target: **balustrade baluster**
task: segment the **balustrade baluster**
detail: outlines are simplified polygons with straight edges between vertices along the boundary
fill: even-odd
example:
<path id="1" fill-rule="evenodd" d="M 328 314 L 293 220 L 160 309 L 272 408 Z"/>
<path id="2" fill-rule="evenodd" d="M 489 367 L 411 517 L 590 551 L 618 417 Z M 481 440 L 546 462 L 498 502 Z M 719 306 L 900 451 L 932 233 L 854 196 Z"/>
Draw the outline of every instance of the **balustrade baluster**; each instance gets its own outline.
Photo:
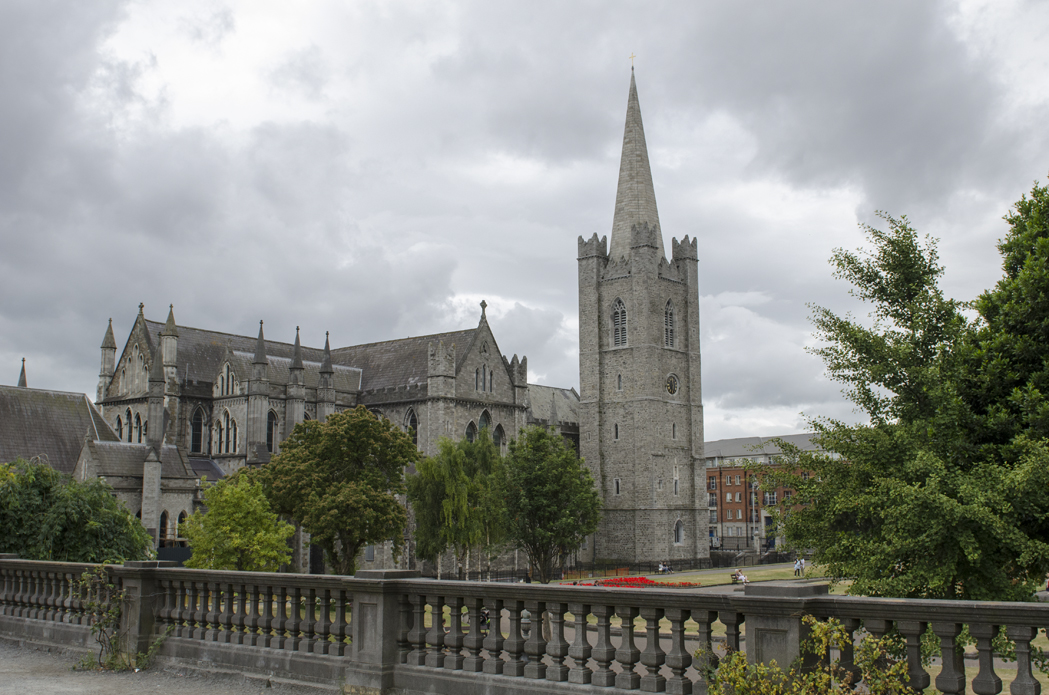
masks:
<path id="1" fill-rule="evenodd" d="M 993 656 L 992 640 L 998 631 L 998 626 L 979 623 L 969 623 L 969 632 L 976 640 L 976 644 L 979 656 L 979 672 L 973 680 L 971 685 L 972 691 L 978 695 L 997 695 L 1002 689 L 1002 681 L 995 673 L 993 663 Z"/>
<path id="2" fill-rule="evenodd" d="M 208 607 L 207 603 L 208 599 L 207 582 L 192 581 L 193 596 L 192 599 L 193 613 L 192 617 L 193 623 L 193 629 L 192 638 L 199 640 L 203 640 L 207 626 L 205 618 Z"/>
<path id="3" fill-rule="evenodd" d="M 622 669 L 615 679 L 616 688 L 633 690 L 639 688 L 640 676 L 634 669 L 640 658 L 640 652 L 634 642 L 634 620 L 638 615 L 638 609 L 630 606 L 616 606 L 616 614 L 621 620 L 621 646 L 615 651 L 616 661 Z"/>
<path id="4" fill-rule="evenodd" d="M 271 648 L 283 650 L 287 640 L 286 629 L 288 624 L 287 609 L 287 588 L 283 586 L 277 586 L 274 591 L 275 598 L 274 615 L 272 625 L 274 634 L 269 645 Z"/>
<path id="5" fill-rule="evenodd" d="M 640 657 L 641 662 L 646 668 L 646 675 L 641 678 L 640 689 L 646 692 L 664 692 L 666 687 L 666 678 L 660 674 L 660 667 L 665 663 L 665 653 L 661 647 L 659 637 L 659 622 L 665 613 L 662 608 L 641 608 L 640 615 L 646 622 L 646 646 Z"/>
<path id="6" fill-rule="evenodd" d="M 18 602 L 18 611 L 17 615 L 20 617 L 28 617 L 31 609 L 31 570 L 19 570 L 20 588 Z"/>
<path id="7" fill-rule="evenodd" d="M 524 650 L 525 643 L 521 631 L 521 615 L 525 604 L 521 601 L 505 601 L 504 605 L 508 613 L 508 636 L 502 645 L 510 660 L 503 664 L 503 674 L 515 677 L 523 676 L 525 667 Z"/>
<path id="8" fill-rule="evenodd" d="M 8 615 L 11 604 L 12 595 L 11 576 L 11 571 L 5 568 L 0 568 L 0 615 Z"/>
<path id="9" fill-rule="evenodd" d="M 465 601 L 460 597 L 453 597 L 446 602 L 449 608 L 450 627 L 444 639 L 444 644 L 446 648 L 446 654 L 443 665 L 445 669 L 456 670 L 462 670 L 464 658 L 461 652 L 464 640 L 462 625 L 462 609 Z"/>
<path id="10" fill-rule="evenodd" d="M 247 595 L 246 600 L 245 627 L 244 644 L 251 646 L 259 646 L 263 643 L 260 635 L 261 619 L 261 605 L 263 588 L 257 585 L 253 584 L 245 587 Z"/>
<path id="11" fill-rule="evenodd" d="M 854 634 L 860 625 L 860 620 L 852 618 L 842 618 L 840 621 L 847 634 L 847 639 L 844 640 L 840 647 L 839 654 L 838 669 L 843 672 L 849 674 L 851 687 L 855 687 L 861 681 L 861 672 L 859 668 L 855 663 L 855 647 L 854 642 L 855 638 Z"/>
<path id="12" fill-rule="evenodd" d="M 1017 674 L 1010 687 L 1010 694 L 1015 695 L 1039 695 L 1041 690 L 1040 684 L 1033 676 L 1031 669 L 1031 650 L 1030 643 L 1038 634 L 1038 628 L 1026 626 L 1007 626 L 1006 631 L 1007 637 L 1015 642 Z"/>
<path id="13" fill-rule="evenodd" d="M 546 641 L 543 635 L 543 627 L 545 608 L 545 602 L 530 601 L 525 604 L 531 615 L 531 620 L 528 638 L 524 646 L 525 651 L 529 657 L 524 669 L 524 678 L 541 679 L 546 677 L 547 665 L 542 661 L 546 651 Z"/>
<path id="14" fill-rule="evenodd" d="M 445 634 L 444 632 L 443 617 L 444 598 L 440 596 L 431 596 L 427 598 L 430 606 L 431 627 L 427 634 L 428 649 L 425 662 L 426 666 L 433 668 L 442 668 L 444 664 L 444 657 L 443 650 Z"/>
<path id="15" fill-rule="evenodd" d="M 609 668 L 615 657 L 615 650 L 611 641 L 611 626 L 610 621 L 615 609 L 611 606 L 592 605 L 591 611 L 597 620 L 597 637 L 596 642 L 592 649 L 592 658 L 596 661 L 598 668 L 592 675 L 592 684 L 601 687 L 612 687 L 615 683 L 615 673 Z"/>
<path id="16" fill-rule="evenodd" d="M 546 646 L 546 653 L 552 663 L 547 667 L 546 679 L 550 681 L 559 682 L 567 681 L 569 669 L 565 662 L 565 658 L 568 654 L 569 646 L 564 634 L 564 615 L 567 610 L 567 604 L 560 602 L 547 602 L 546 611 L 549 616 L 551 627 L 550 631 L 551 637 Z"/>
<path id="17" fill-rule="evenodd" d="M 176 600 L 174 612 L 175 630 L 173 634 L 174 637 L 188 637 L 190 633 L 188 632 L 187 623 L 188 589 L 185 581 L 179 579 L 176 584 Z"/>
<path id="18" fill-rule="evenodd" d="M 421 666 L 425 664 L 426 648 L 425 610 L 426 604 L 425 595 L 413 594 L 408 597 L 412 607 L 413 620 L 408 635 L 408 639 L 412 647 L 407 659 L 407 663 L 414 666 Z"/>
<path id="19" fill-rule="evenodd" d="M 336 613 L 335 621 L 333 628 L 334 641 L 331 647 L 329 647 L 329 653 L 338 656 L 343 656 L 346 652 L 346 637 L 349 632 L 349 623 L 352 619 L 352 606 L 349 616 L 347 614 L 347 603 L 349 599 L 347 592 L 343 589 L 337 589 L 334 596 Z"/>
<path id="20" fill-rule="evenodd" d="M 66 623 L 72 623 L 74 619 L 73 606 L 73 590 L 72 573 L 66 572 L 62 574 L 63 597 L 62 604 L 62 621 Z"/>
<path id="21" fill-rule="evenodd" d="M 331 623 L 332 597 L 330 588 L 324 588 L 319 591 L 318 621 L 315 628 L 317 637 L 313 652 L 317 654 L 328 654 L 330 649 Z"/>
<path id="22" fill-rule="evenodd" d="M 298 651 L 301 641 L 300 633 L 301 619 L 301 591 L 299 587 L 294 585 L 290 588 L 288 600 L 289 617 L 286 623 L 286 630 L 288 635 L 285 642 L 284 649 L 290 651 Z"/>
<path id="23" fill-rule="evenodd" d="M 684 674 L 692 662 L 692 658 L 685 646 L 685 621 L 689 618 L 690 611 L 683 609 L 669 608 L 664 612 L 671 625 L 671 650 L 665 654 L 665 662 L 671 670 L 671 677 L 666 681 L 665 688 L 670 695 L 692 695 L 692 683 Z"/>
<path id="24" fill-rule="evenodd" d="M 307 653 L 313 653 L 316 642 L 315 634 L 318 596 L 316 588 L 306 588 L 303 602 L 304 608 L 303 622 L 299 625 L 302 633 L 302 642 L 299 647 L 299 651 Z"/>
<path id="25" fill-rule="evenodd" d="M 56 572 L 49 572 L 48 576 L 50 585 L 49 600 L 49 621 L 62 622 L 62 573 Z"/>
<path id="26" fill-rule="evenodd" d="M 217 604 L 218 618 L 216 629 L 218 630 L 217 641 L 224 643 L 236 643 L 236 638 L 233 630 L 234 622 L 235 587 L 232 583 L 222 582 L 217 585 L 220 593 L 216 593 L 215 600 Z"/>
<path id="27" fill-rule="evenodd" d="M 207 611 L 204 618 L 206 622 L 205 641 L 217 641 L 219 632 L 219 612 L 221 609 L 221 597 L 220 590 L 221 584 L 214 582 L 206 582 L 205 589 L 204 599 Z"/>
<path id="28" fill-rule="evenodd" d="M 55 616 L 54 585 L 54 581 L 55 573 L 49 571 L 41 572 L 42 585 L 41 598 L 41 619 L 49 621 L 53 621 Z"/>
<path id="29" fill-rule="evenodd" d="M 259 599 L 262 612 L 259 618 L 259 627 L 258 646 L 265 648 L 270 648 L 274 639 L 273 631 L 274 627 L 274 594 L 272 586 L 267 585 L 259 587 Z"/>
<path id="30" fill-rule="evenodd" d="M 481 598 L 475 597 L 466 598 L 466 604 L 468 609 L 469 631 L 464 640 L 464 644 L 468 654 L 461 667 L 467 672 L 480 672 L 483 667 L 484 660 L 480 653 L 484 641 L 480 626 L 483 602 Z"/>
<path id="31" fill-rule="evenodd" d="M 488 635 L 484 639 L 483 646 L 487 653 L 487 657 L 484 661 L 483 672 L 491 674 L 502 674 L 504 670 L 504 662 L 501 657 L 504 641 L 501 626 L 503 603 L 501 599 L 490 599 L 485 599 L 485 605 L 489 613 Z"/>
<path id="32" fill-rule="evenodd" d="M 171 580 L 162 577 L 157 580 L 157 587 L 160 595 L 159 608 L 156 613 L 156 624 L 155 631 L 159 634 L 164 634 L 167 628 L 172 622 L 172 615 L 173 598 L 171 595 Z"/>
<path id="33" fill-rule="evenodd" d="M 409 634 L 412 624 L 412 607 L 406 594 L 401 593 L 398 598 L 398 620 L 399 626 L 397 643 L 398 651 L 397 663 L 402 664 L 408 663 L 407 657 L 411 649 L 411 644 L 409 640 Z"/>
<path id="34" fill-rule="evenodd" d="M 916 621 L 897 621 L 897 627 L 900 633 L 905 637 L 908 666 L 909 686 L 917 692 L 922 692 L 930 683 L 930 676 L 922 666 L 921 645 L 921 635 L 926 631 L 927 623 Z"/>
<path id="35" fill-rule="evenodd" d="M 40 615 L 40 605 L 41 583 L 39 570 L 31 570 L 29 574 L 30 583 L 29 598 L 28 602 L 29 606 L 28 617 L 31 619 L 38 619 Z"/>
<path id="36" fill-rule="evenodd" d="M 567 608 L 574 618 L 573 625 L 574 633 L 572 643 L 568 651 L 568 655 L 573 662 L 568 674 L 568 681 L 577 684 L 591 684 L 591 672 L 588 665 L 592 650 L 587 637 L 587 617 L 590 612 L 590 606 L 586 604 L 570 603 Z"/>
<path id="37" fill-rule="evenodd" d="M 740 626 L 745 622 L 745 617 L 741 614 L 735 611 L 722 611 L 719 615 L 720 620 L 726 626 L 726 647 L 727 651 L 740 651 Z"/>
<path id="38" fill-rule="evenodd" d="M 247 587 L 245 584 L 242 583 L 231 586 L 234 590 L 234 607 L 231 622 L 232 630 L 228 641 L 235 644 L 241 645 L 245 644 L 246 633 L 245 632 L 248 606 Z"/>

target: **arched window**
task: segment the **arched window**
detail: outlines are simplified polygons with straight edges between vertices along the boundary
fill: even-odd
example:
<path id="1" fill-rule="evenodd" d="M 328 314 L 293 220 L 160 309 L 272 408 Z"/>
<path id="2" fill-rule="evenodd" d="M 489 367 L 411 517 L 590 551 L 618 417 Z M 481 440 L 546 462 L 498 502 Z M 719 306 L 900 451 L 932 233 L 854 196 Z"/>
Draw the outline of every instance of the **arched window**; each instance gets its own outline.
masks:
<path id="1" fill-rule="evenodd" d="M 272 410 L 268 412 L 267 421 L 267 425 L 266 442 L 267 450 L 272 453 L 277 442 L 278 429 L 278 419 L 276 414 Z"/>
<path id="2" fill-rule="evenodd" d="M 484 410 L 481 415 L 479 419 L 479 425 L 478 429 L 481 430 L 488 428 L 491 429 L 491 419 L 490 415 L 487 410 Z"/>
<path id="3" fill-rule="evenodd" d="M 674 543 L 679 544 L 683 543 L 684 539 L 684 526 L 682 521 L 678 520 L 675 524 L 673 533 L 674 535 Z"/>
<path id="4" fill-rule="evenodd" d="M 304 417 L 304 421 L 309 421 L 312 419 L 308 412 L 304 412 L 303 417 Z"/>
<path id="5" fill-rule="evenodd" d="M 124 425 L 122 417 L 118 415 L 116 423 L 116 428 L 118 435 L 119 440 L 123 441 L 124 433 Z"/>
<path id="6" fill-rule="evenodd" d="M 480 390 L 480 368 L 475 369 L 475 391 Z"/>
<path id="7" fill-rule="evenodd" d="M 468 442 L 475 442 L 477 436 L 478 430 L 476 426 L 472 421 L 467 426 L 465 435 Z"/>
<path id="8" fill-rule="evenodd" d="M 126 370 L 122 367 L 120 377 L 120 383 L 119 388 L 121 393 L 127 393 Z"/>
<path id="9" fill-rule="evenodd" d="M 191 452 L 200 454 L 203 450 L 203 438 L 205 419 L 203 409 L 198 407 L 194 413 L 191 422 Z"/>
<path id="10" fill-rule="evenodd" d="M 225 411 L 223 420 L 225 435 L 225 441 L 220 447 L 222 453 L 230 453 L 231 451 L 230 445 L 231 441 L 231 420 L 228 411 Z"/>
<path id="11" fill-rule="evenodd" d="M 672 300 L 668 300 L 665 307 L 664 324 L 664 343 L 665 347 L 674 347 L 674 339 L 675 328 L 674 309 Z"/>
<path id="12" fill-rule="evenodd" d="M 619 439 L 619 429 L 618 424 L 614 424 L 614 439 L 617 440 Z"/>
<path id="13" fill-rule="evenodd" d="M 130 444 L 133 440 L 133 431 L 132 424 L 133 420 L 131 411 L 128 408 L 125 413 L 125 418 L 128 424 L 127 433 L 127 437 L 126 441 Z"/>
<path id="14" fill-rule="evenodd" d="M 617 390 L 622 390 L 622 375 L 620 374 L 618 375 L 617 376 Z"/>
<path id="15" fill-rule="evenodd" d="M 503 429 L 501 425 L 497 425 L 493 433 L 493 442 L 499 449 L 501 453 L 505 444 L 505 434 Z"/>
<path id="16" fill-rule="evenodd" d="M 482 387 L 481 391 L 487 391 L 488 389 L 487 385 L 488 379 L 487 366 L 483 364 L 482 369 L 482 378 L 481 383 Z"/>
<path id="17" fill-rule="evenodd" d="M 627 346 L 627 314 L 625 306 L 621 299 L 617 298 L 613 304 L 612 311 L 613 343 L 613 347 L 618 347 Z"/>
<path id="18" fill-rule="evenodd" d="M 137 443 L 142 443 L 142 423 L 140 417 L 137 413 L 135 416 L 135 438 Z"/>
<path id="19" fill-rule="evenodd" d="M 237 453 L 238 447 L 238 441 L 237 424 L 235 419 L 231 419 L 229 428 L 232 434 L 232 453 Z"/>
<path id="20" fill-rule="evenodd" d="M 159 535 L 160 545 L 165 547 L 168 545 L 167 541 L 169 537 L 169 531 L 168 527 L 169 517 L 167 511 L 163 511 L 160 518 L 159 529 Z"/>
<path id="21" fill-rule="evenodd" d="M 183 535 L 182 530 L 188 518 L 187 512 L 184 510 L 178 515 L 177 525 L 175 529 L 175 538 L 180 539 Z M 178 544 L 179 546 L 185 547 L 187 542 L 181 539 Z"/>
<path id="22" fill-rule="evenodd" d="M 418 446 L 418 421 L 415 412 L 410 407 L 406 414 L 405 421 L 405 427 L 411 438 L 414 445 Z"/>
<path id="23" fill-rule="evenodd" d="M 223 446 L 224 442 L 224 433 L 225 429 L 222 421 L 218 422 L 216 427 L 217 441 L 217 449 L 219 454 L 223 454 L 224 450 Z"/>

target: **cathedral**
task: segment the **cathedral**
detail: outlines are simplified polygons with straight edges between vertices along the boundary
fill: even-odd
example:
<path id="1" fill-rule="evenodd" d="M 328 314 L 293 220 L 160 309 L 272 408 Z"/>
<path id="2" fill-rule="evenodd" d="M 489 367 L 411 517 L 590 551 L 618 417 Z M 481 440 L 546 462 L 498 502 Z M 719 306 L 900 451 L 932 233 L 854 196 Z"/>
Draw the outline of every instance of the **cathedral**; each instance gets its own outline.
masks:
<path id="1" fill-rule="evenodd" d="M 142 305 L 120 353 L 110 324 L 103 337 L 96 403 L 121 445 L 155 444 L 158 452 L 169 446 L 178 452 L 179 473 L 209 471 L 214 478 L 269 461 L 296 424 L 362 405 L 409 431 L 423 455 L 435 454 L 439 438 L 471 438 L 486 427 L 500 449 L 524 426 L 538 424 L 558 429 L 579 451 L 597 483 L 605 507 L 600 528 L 579 554 L 580 560 L 660 561 L 708 557 L 700 362 L 697 242 L 673 239 L 669 261 L 664 248 L 635 81 L 632 70 L 611 238 L 578 239 L 580 391 L 528 383 L 528 358 L 503 354 L 487 319 L 483 301 L 475 328 L 375 343 L 332 348 L 326 335 L 323 348 L 303 346 L 298 329 L 291 343 L 266 339 L 261 320 L 257 336 L 244 336 L 178 325 L 171 306 L 164 322 L 147 319 Z M 176 519 L 192 512 L 192 498 L 165 493 L 163 461 L 143 460 L 141 503 L 131 503 L 158 541 L 175 539 Z M 114 464 L 104 454 L 81 457 L 80 474 L 104 475 Z M 362 567 L 389 560 L 367 556 Z"/>

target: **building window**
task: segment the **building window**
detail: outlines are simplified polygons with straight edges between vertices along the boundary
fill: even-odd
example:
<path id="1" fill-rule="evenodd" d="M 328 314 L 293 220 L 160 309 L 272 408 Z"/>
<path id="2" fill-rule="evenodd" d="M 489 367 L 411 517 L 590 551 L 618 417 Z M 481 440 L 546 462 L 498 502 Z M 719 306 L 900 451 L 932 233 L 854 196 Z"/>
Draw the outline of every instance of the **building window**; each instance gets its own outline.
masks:
<path id="1" fill-rule="evenodd" d="M 672 300 L 669 299 L 665 307 L 664 326 L 664 343 L 666 347 L 674 347 L 674 334 L 675 330 L 674 321 L 674 309 Z"/>
<path id="2" fill-rule="evenodd" d="M 627 346 L 627 314 L 625 306 L 621 299 L 617 298 L 613 304 L 612 311 L 613 339 L 613 347 L 623 347 Z"/>
<path id="3" fill-rule="evenodd" d="M 277 416 L 273 411 L 269 411 L 267 418 L 267 424 L 266 443 L 267 449 L 271 454 L 274 450 L 274 447 L 277 442 L 278 436 L 277 427 L 278 429 L 278 420 Z"/>
<path id="4" fill-rule="evenodd" d="M 374 562 L 375 556 L 375 545 L 368 545 L 365 549 L 365 562 Z"/>
<path id="5" fill-rule="evenodd" d="M 487 381 L 488 377 L 486 364 L 485 366 L 482 366 L 481 375 L 481 381 L 482 391 L 487 391 Z"/>
<path id="6" fill-rule="evenodd" d="M 618 375 L 617 376 L 617 390 L 622 390 L 622 375 L 620 374 Z"/>
<path id="7" fill-rule="evenodd" d="M 742 515 L 742 509 L 737 509 L 736 512 L 736 516 L 737 520 L 742 520 L 743 516 Z"/>
<path id="8" fill-rule="evenodd" d="M 478 367 L 475 371 L 475 391 L 480 391 L 480 370 Z"/>
<path id="9" fill-rule="evenodd" d="M 142 423 L 140 417 L 137 413 L 135 416 L 135 433 L 136 443 L 142 443 Z"/>
<path id="10" fill-rule="evenodd" d="M 674 527 L 674 544 L 682 544 L 684 539 L 684 526 L 681 520 L 678 520 Z"/>
<path id="11" fill-rule="evenodd" d="M 621 484 L 619 478 L 614 478 L 614 495 L 621 495 Z"/>
<path id="12" fill-rule="evenodd" d="M 732 493 L 730 492 L 726 492 L 726 500 L 727 504 L 732 502 Z"/>
<path id="13" fill-rule="evenodd" d="M 708 507 L 717 507 L 717 497 L 716 493 L 708 493 Z"/>
<path id="14" fill-rule="evenodd" d="M 118 415 L 116 423 L 116 427 L 118 435 L 118 439 L 123 442 L 124 434 L 124 425 L 122 417 Z"/>
<path id="15" fill-rule="evenodd" d="M 133 430 L 132 426 L 133 420 L 131 411 L 128 408 L 125 413 L 125 419 L 128 425 L 127 432 L 127 437 L 126 441 L 131 444 L 133 440 Z"/>
<path id="16" fill-rule="evenodd" d="M 660 477 L 660 479 L 657 479 L 656 487 L 658 491 L 663 489 L 663 481 Z"/>
<path id="17" fill-rule="evenodd" d="M 735 478 L 735 483 L 736 485 L 740 485 L 741 483 L 741 477 L 740 475 L 736 475 Z"/>
<path id="18" fill-rule="evenodd" d="M 783 499 L 784 497 L 784 502 L 786 502 L 790 500 L 793 494 L 791 490 L 785 490 L 784 492 Z"/>
<path id="19" fill-rule="evenodd" d="M 708 485 L 709 489 L 713 490 L 717 490 L 717 484 L 716 477 L 712 476 L 708 476 Z"/>
<path id="20" fill-rule="evenodd" d="M 679 479 L 675 478 L 673 482 L 673 493 L 676 497 L 677 496 L 679 495 Z"/>
<path id="21" fill-rule="evenodd" d="M 478 430 L 476 426 L 473 422 L 470 422 L 466 429 L 465 435 L 468 442 L 474 442 L 476 439 Z"/>
<path id="22" fill-rule="evenodd" d="M 806 470 L 801 473 L 801 479 L 804 480 L 808 480 L 809 478 L 809 474 Z"/>
<path id="23" fill-rule="evenodd" d="M 191 452 L 200 454 L 203 450 L 204 414 L 202 408 L 197 408 L 194 413 L 191 422 Z"/>
<path id="24" fill-rule="evenodd" d="M 409 408 L 406 414 L 405 421 L 405 427 L 411 437 L 413 445 L 418 445 L 418 421 L 413 409 Z"/>
<path id="25" fill-rule="evenodd" d="M 709 514 L 709 519 L 710 523 L 715 523 L 718 521 L 717 517 L 717 513 L 718 512 L 711 510 Z"/>
<path id="26" fill-rule="evenodd" d="M 237 424 L 235 419 L 231 419 L 229 429 L 232 434 L 232 453 L 237 453 L 238 447 L 238 437 Z"/>
<path id="27" fill-rule="evenodd" d="M 672 423 L 672 439 L 676 439 L 676 423 Z"/>
<path id="28" fill-rule="evenodd" d="M 735 495 L 735 502 L 737 502 L 737 503 L 742 501 L 741 494 L 740 492 L 736 492 Z"/>
<path id="29" fill-rule="evenodd" d="M 479 430 L 487 429 L 491 429 L 491 419 L 490 415 L 487 410 L 483 410 L 481 415 L 479 419 Z"/>
<path id="30" fill-rule="evenodd" d="M 168 527 L 169 517 L 167 511 L 163 511 L 160 517 L 158 533 L 160 544 L 160 546 L 165 547 L 168 545 L 169 531 Z"/>
<path id="31" fill-rule="evenodd" d="M 178 516 L 177 524 L 175 530 L 175 539 L 183 538 L 182 529 L 188 518 L 187 512 L 184 509 Z M 180 541 L 178 544 L 185 547 L 185 541 Z"/>
<path id="32" fill-rule="evenodd" d="M 503 448 L 506 440 L 504 431 L 501 425 L 497 425 L 493 433 L 493 442 L 499 449 L 501 454 L 503 452 Z"/>
<path id="33" fill-rule="evenodd" d="M 618 424 L 614 424 L 614 439 L 617 440 L 619 439 L 619 431 Z"/>

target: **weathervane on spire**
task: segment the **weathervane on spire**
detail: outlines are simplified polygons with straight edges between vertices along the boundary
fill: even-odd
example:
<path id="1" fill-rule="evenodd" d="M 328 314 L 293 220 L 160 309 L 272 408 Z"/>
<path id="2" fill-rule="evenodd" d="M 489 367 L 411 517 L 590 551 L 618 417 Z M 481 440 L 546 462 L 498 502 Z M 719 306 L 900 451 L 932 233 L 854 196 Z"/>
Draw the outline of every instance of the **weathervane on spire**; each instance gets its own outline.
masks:
<path id="1" fill-rule="evenodd" d="M 632 53 L 629 57 L 631 61 L 631 67 L 633 71 L 634 65 L 634 59 L 636 56 Z"/>

